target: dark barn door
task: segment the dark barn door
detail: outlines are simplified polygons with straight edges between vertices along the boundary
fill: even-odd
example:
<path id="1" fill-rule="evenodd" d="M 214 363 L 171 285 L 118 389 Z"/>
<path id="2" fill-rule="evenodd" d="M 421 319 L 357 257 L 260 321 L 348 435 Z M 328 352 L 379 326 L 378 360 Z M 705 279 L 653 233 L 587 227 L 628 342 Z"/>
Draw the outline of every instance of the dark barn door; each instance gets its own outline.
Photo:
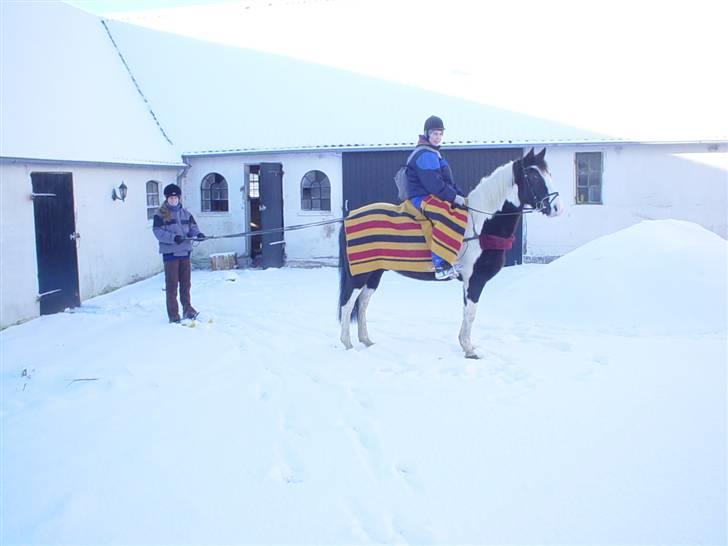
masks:
<path id="1" fill-rule="evenodd" d="M 260 190 L 260 221 L 262 230 L 283 229 L 283 220 L 282 167 L 281 163 L 261 163 L 259 180 Z M 284 263 L 284 233 L 283 231 L 262 235 L 262 251 L 261 266 L 265 268 L 272 267 L 282 267 Z"/>
<path id="2" fill-rule="evenodd" d="M 68 173 L 31 173 L 34 209 L 40 307 L 40 315 L 59 312 L 69 307 L 76 307 L 80 305 L 77 253 L 76 240 L 78 236 L 75 230 L 74 203 L 72 175 Z"/>
<path id="3" fill-rule="evenodd" d="M 393 179 L 395 172 L 405 162 L 412 150 L 402 151 L 354 152 L 344 153 L 342 159 L 344 216 L 349 211 L 364 205 L 375 202 L 399 203 Z M 467 150 L 459 149 L 449 150 L 445 147 L 442 151 L 444 157 L 451 166 L 454 178 L 458 185 L 467 193 L 479 183 L 482 177 L 489 175 L 498 167 L 508 162 L 522 157 L 522 148 L 503 148 L 483 150 L 471 149 Z M 506 256 L 506 265 L 510 265 L 522 263 L 522 224 L 519 223 L 513 248 Z"/>

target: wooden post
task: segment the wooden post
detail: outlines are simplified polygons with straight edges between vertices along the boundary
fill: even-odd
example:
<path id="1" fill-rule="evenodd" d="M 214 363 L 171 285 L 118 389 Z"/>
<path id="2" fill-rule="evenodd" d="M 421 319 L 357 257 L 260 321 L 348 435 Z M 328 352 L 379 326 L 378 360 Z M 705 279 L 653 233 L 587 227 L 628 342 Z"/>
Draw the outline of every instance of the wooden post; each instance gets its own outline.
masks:
<path id="1" fill-rule="evenodd" d="M 210 255 L 211 262 L 211 266 L 212 270 L 224 270 L 233 269 L 237 267 L 237 260 L 235 252 L 228 252 L 226 253 L 218 253 Z"/>

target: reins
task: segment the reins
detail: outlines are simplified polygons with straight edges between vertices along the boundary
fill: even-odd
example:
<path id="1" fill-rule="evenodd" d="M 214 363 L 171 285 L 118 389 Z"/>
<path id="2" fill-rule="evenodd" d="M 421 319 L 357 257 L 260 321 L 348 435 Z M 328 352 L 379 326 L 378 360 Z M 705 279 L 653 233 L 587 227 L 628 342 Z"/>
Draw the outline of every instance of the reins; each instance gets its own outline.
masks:
<path id="1" fill-rule="evenodd" d="M 207 236 L 203 239 L 188 238 L 188 240 L 198 241 L 218 239 L 249 237 L 272 234 L 298 230 L 332 224 L 341 223 L 346 219 L 343 217 L 311 223 L 294 225 L 278 228 L 272 228 L 254 231 L 248 231 L 225 235 L 211 236 Z M 468 206 L 463 207 L 467 210 L 493 216 L 497 214 L 502 216 L 509 215 L 520 215 L 539 211 L 544 206 L 543 203 L 546 199 L 550 200 L 558 195 L 558 191 L 553 194 L 550 194 L 538 202 L 538 208 L 522 210 L 518 212 L 505 213 L 503 212 L 487 212 Z M 464 239 L 465 241 L 472 240 L 478 237 Z"/>
<path id="2" fill-rule="evenodd" d="M 301 224 L 277 228 L 272 228 L 255 231 L 248 231 L 226 235 L 214 236 L 207 236 L 203 239 L 188 238 L 189 240 L 200 241 L 215 239 L 221 239 L 243 237 L 248 237 L 278 233 L 289 231 L 293 231 L 307 228 L 343 222 L 344 218 L 340 218 L 305 224 Z"/>
<path id="3" fill-rule="evenodd" d="M 346 219 L 342 217 L 333 219 L 310 223 L 253 231 L 248 231 L 226 235 L 212 236 L 207 236 L 203 239 L 189 238 L 187 240 L 200 241 L 218 239 L 259 236 L 298 230 L 343 222 Z M 503 216 L 514 215 L 521 215 L 540 211 L 547 206 L 551 205 L 558 196 L 559 192 L 553 192 L 538 200 L 528 178 L 525 174 L 525 168 L 522 168 L 524 180 L 536 204 L 535 208 L 523 209 L 517 212 L 486 212 L 466 205 L 462 207 L 468 211 L 480 213 L 493 217 L 497 215 Z M 477 232 L 474 219 L 472 218 L 474 237 L 464 238 L 465 242 L 477 239 L 481 236 Z"/>

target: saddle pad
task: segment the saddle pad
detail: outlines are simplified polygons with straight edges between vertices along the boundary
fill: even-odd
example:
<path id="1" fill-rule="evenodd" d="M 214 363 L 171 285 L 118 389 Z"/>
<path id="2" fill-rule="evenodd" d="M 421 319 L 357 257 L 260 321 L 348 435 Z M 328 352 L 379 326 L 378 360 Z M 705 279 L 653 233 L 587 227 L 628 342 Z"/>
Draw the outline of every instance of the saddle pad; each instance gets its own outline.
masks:
<path id="1" fill-rule="evenodd" d="M 432 264 L 429 240 L 431 225 L 420 212 L 415 209 L 408 200 L 398 205 L 383 203 L 375 203 L 353 210 L 344 221 L 346 251 L 351 274 L 356 275 L 383 269 L 388 270 L 418 272 L 431 272 L 433 268 Z"/>

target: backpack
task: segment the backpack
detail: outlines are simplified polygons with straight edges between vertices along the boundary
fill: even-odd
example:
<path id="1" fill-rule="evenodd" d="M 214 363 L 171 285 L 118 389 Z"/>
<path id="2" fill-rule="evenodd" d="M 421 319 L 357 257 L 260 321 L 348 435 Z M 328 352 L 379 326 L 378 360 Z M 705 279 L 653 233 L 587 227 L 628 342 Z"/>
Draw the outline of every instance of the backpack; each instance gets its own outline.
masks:
<path id="1" fill-rule="evenodd" d="M 435 152 L 441 158 L 439 151 L 435 150 L 429 146 L 417 146 L 409 156 L 405 164 L 398 169 L 394 176 L 394 180 L 397 190 L 398 199 L 402 202 L 409 198 L 408 191 L 407 169 L 409 168 L 409 164 L 414 157 L 419 151 L 427 149 Z"/>

